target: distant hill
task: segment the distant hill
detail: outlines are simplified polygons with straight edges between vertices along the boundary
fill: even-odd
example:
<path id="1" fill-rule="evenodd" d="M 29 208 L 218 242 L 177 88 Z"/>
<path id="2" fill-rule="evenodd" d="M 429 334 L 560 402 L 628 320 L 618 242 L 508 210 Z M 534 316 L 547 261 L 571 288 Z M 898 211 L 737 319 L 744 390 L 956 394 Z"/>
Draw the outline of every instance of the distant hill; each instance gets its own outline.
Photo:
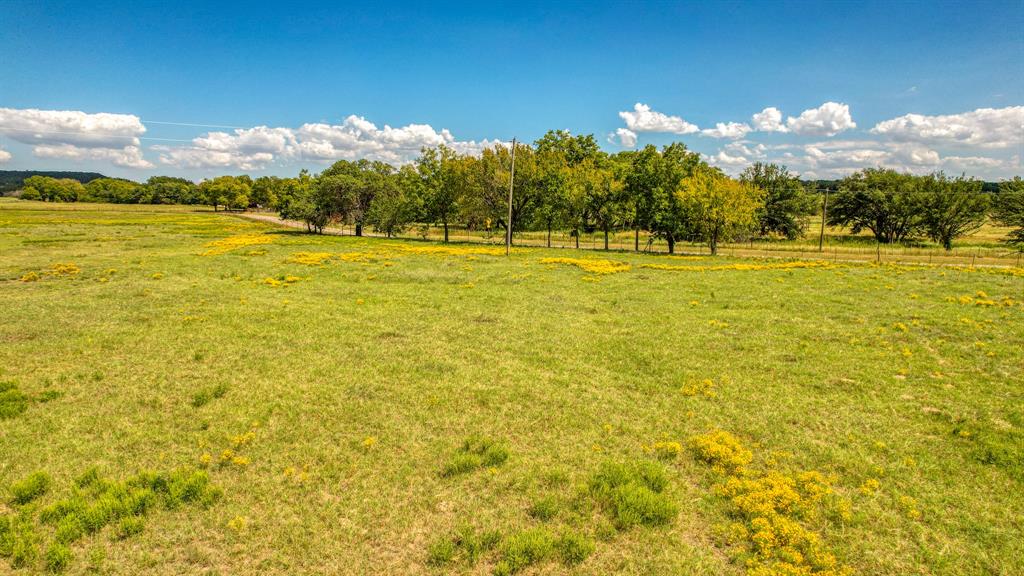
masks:
<path id="1" fill-rule="evenodd" d="M 59 171 L 14 171 L 0 170 L 0 194 L 20 189 L 24 180 L 32 176 L 38 175 L 56 178 L 67 178 L 77 180 L 84 184 L 96 179 L 106 177 L 102 174 L 93 172 Z"/>

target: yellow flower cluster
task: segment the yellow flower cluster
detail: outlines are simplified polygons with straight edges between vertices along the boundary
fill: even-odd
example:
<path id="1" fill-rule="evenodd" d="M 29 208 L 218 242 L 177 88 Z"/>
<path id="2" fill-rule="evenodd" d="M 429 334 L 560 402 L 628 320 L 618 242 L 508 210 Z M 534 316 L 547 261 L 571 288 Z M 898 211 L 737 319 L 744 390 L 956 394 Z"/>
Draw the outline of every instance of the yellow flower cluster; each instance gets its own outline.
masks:
<path id="1" fill-rule="evenodd" d="M 290 255 L 285 261 L 288 263 L 295 263 L 310 266 L 321 266 L 333 257 L 333 254 L 326 252 L 297 252 Z"/>
<path id="2" fill-rule="evenodd" d="M 962 295 L 957 298 L 947 297 L 947 302 L 956 302 L 962 305 L 970 305 L 986 307 L 1003 307 L 1024 306 L 1024 302 L 1018 301 L 1008 296 L 998 299 L 991 298 L 984 291 L 979 291 L 972 295 Z"/>
<path id="3" fill-rule="evenodd" d="M 75 263 L 56 263 L 51 266 L 50 274 L 56 276 L 73 276 L 78 274 L 82 271 Z"/>
<path id="4" fill-rule="evenodd" d="M 208 256 L 221 255 L 242 248 L 255 245 L 259 245 L 272 244 L 274 240 L 272 236 L 265 234 L 243 234 L 209 242 L 204 246 L 208 249 L 201 255 Z"/>
<path id="5" fill-rule="evenodd" d="M 587 272 L 594 274 L 611 274 L 629 271 L 631 268 L 630 264 L 623 262 L 601 259 L 554 258 L 544 258 L 539 261 L 543 264 L 559 264 L 575 266 Z"/>
<path id="6" fill-rule="evenodd" d="M 337 258 L 343 262 L 358 263 L 363 263 L 367 264 L 374 263 L 381 259 L 381 255 L 377 255 L 367 252 L 351 252 L 347 253 L 338 253 Z M 385 265 L 389 265 L 389 263 L 385 263 Z"/>
<path id="7" fill-rule="evenodd" d="M 713 465 L 718 471 L 726 473 L 726 479 L 715 487 L 715 493 L 732 503 L 734 514 L 743 521 L 731 524 L 729 531 L 730 541 L 748 545 L 752 554 L 746 565 L 748 576 L 779 576 L 802 575 L 839 576 L 851 574 L 851 568 L 839 565 L 834 555 L 826 549 L 817 533 L 805 527 L 804 522 L 818 521 L 824 498 L 834 495 L 830 480 L 818 471 L 787 473 L 777 470 L 762 472 L 752 471 L 745 468 L 752 458 L 751 452 L 742 447 L 736 438 L 724 431 L 715 431 L 690 439 L 700 459 Z M 841 500 L 838 506 L 843 517 L 849 517 L 849 507 Z"/>
<path id="8" fill-rule="evenodd" d="M 278 278 L 268 277 L 263 280 L 262 283 L 273 287 L 289 286 L 301 280 L 301 278 L 296 276 L 288 275 Z"/>
<path id="9" fill-rule="evenodd" d="M 501 256 L 505 255 L 505 249 L 501 247 L 475 246 L 458 246 L 432 245 L 426 244 L 422 245 L 404 244 L 388 244 L 387 247 L 404 253 L 428 255 L 463 256 L 478 255 Z"/>
<path id="10" fill-rule="evenodd" d="M 49 270 L 42 273 L 31 271 L 25 273 L 18 279 L 22 282 L 35 282 L 41 280 L 46 275 L 57 277 L 77 276 L 81 271 L 80 267 L 73 263 L 56 263 L 51 265 Z"/>
<path id="11" fill-rule="evenodd" d="M 659 441 L 651 445 L 650 450 L 658 458 L 664 460 L 674 460 L 680 456 L 683 451 L 683 447 L 680 442 L 672 441 Z"/>
<path id="12" fill-rule="evenodd" d="M 217 459 L 218 466 L 222 467 L 230 466 L 245 467 L 252 463 L 249 457 L 238 452 L 253 442 L 256 437 L 256 424 L 254 423 L 252 429 L 245 433 L 232 436 L 229 438 L 230 448 L 223 449 Z M 204 452 L 200 457 L 200 462 L 203 467 L 209 467 L 214 461 L 214 457 L 208 452 Z"/>
<path id="13" fill-rule="evenodd" d="M 788 262 L 773 262 L 753 264 L 749 263 L 739 263 L 715 265 L 680 265 L 658 264 L 643 264 L 639 267 L 644 268 L 669 271 L 688 271 L 695 272 L 735 270 L 740 271 L 779 270 L 812 268 L 835 269 L 843 266 L 824 261 L 790 261 Z"/>
<path id="14" fill-rule="evenodd" d="M 715 386 L 713 381 L 709 379 L 705 379 L 700 381 L 686 384 L 680 389 L 683 395 L 692 397 L 701 394 L 707 397 L 714 397 L 716 394 L 714 390 Z"/>
<path id="15" fill-rule="evenodd" d="M 308 466 L 304 466 L 300 469 L 294 466 L 289 466 L 284 469 L 283 474 L 286 479 L 290 479 L 299 484 L 305 483 L 309 478 Z"/>
<path id="16" fill-rule="evenodd" d="M 752 452 L 744 447 L 736 437 L 726 431 L 716 430 L 704 434 L 690 437 L 688 442 L 698 459 L 712 466 L 717 472 L 736 472 L 742 469 L 752 461 Z"/>

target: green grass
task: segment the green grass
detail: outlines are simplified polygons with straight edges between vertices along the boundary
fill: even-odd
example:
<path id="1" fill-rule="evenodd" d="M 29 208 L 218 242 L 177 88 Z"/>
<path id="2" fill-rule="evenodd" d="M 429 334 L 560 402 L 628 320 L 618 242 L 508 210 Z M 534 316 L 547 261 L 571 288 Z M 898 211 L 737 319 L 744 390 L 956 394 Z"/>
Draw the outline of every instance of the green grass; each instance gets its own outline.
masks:
<path id="1" fill-rule="evenodd" d="M 9 495 L 11 486 L 38 470 L 52 478 L 47 491 L 25 504 L 0 504 L 0 572 L 19 565 L 28 574 L 68 560 L 67 573 L 82 573 L 92 564 L 109 574 L 479 573 L 668 574 L 743 574 L 743 548 L 727 536 L 737 513 L 714 489 L 724 477 L 689 451 L 662 460 L 652 447 L 722 429 L 753 453 L 752 470 L 822 471 L 851 514 L 825 513 L 807 524 L 843 564 L 862 574 L 1016 574 L 1024 553 L 1024 463 L 1024 307 L 1002 299 L 1024 300 L 1024 277 L 1000 270 L 852 265 L 842 267 L 700 271 L 642 268 L 646 263 L 691 266 L 777 261 L 702 259 L 519 248 L 510 256 L 420 253 L 434 243 L 305 235 L 230 216 L 170 207 L 70 206 L 2 201 L 0 209 L 0 381 L 19 394 L 0 423 L 0 489 Z M 541 263 L 548 258 L 608 258 L 633 265 L 627 272 L 594 276 L 575 266 Z M 373 253 L 375 257 L 308 266 L 286 260 L 299 252 Z M 203 257 L 208 242 L 245 233 L 270 242 Z M 545 499 L 562 504 L 553 515 L 530 513 Z M 456 458 L 472 462 L 461 474 L 443 473 Z M 714 393 L 683 393 L 708 378 Z M 265 278 L 299 278 L 275 287 Z"/>

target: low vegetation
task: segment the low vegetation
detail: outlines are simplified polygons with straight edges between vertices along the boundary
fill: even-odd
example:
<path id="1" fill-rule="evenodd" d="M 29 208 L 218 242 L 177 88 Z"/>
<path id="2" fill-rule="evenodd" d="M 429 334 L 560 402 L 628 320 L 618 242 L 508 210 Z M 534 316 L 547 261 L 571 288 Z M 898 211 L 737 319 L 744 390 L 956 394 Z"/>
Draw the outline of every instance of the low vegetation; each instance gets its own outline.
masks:
<path id="1" fill-rule="evenodd" d="M 562 250 L 473 244 L 311 235 L 200 209 L 36 203 L 3 199 L 0 213 L 0 445 L 0 571 L 113 574 L 677 574 L 755 576 L 802 574 L 1014 574 L 1022 555 L 1024 399 L 1019 351 L 1024 347 L 1024 269 L 1006 268 L 668 256 L 619 252 L 592 259 Z"/>

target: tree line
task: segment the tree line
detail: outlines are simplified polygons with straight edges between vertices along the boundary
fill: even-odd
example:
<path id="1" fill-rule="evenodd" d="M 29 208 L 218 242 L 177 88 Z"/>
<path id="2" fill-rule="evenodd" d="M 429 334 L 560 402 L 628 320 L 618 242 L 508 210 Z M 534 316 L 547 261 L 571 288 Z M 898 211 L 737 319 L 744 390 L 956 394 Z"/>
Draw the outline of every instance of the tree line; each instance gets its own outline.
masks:
<path id="1" fill-rule="evenodd" d="M 829 224 L 849 228 L 854 234 L 868 229 L 881 244 L 928 238 L 951 250 L 954 239 L 978 230 L 990 217 L 1014 228 L 1009 240 L 1024 248 L 1024 188 L 1020 176 L 1000 184 L 996 194 L 985 192 L 985 182 L 963 176 L 951 177 L 939 172 L 921 177 L 881 168 L 858 171 L 823 190 L 802 181 L 782 165 L 755 163 L 733 179 L 679 143 L 611 154 L 601 151 L 594 137 L 553 130 L 531 144 L 516 144 L 511 212 L 507 198 L 513 158 L 511 145 L 496 145 L 476 155 L 460 153 L 445 146 L 424 149 L 414 162 L 398 167 L 380 161 L 342 159 L 315 176 L 304 170 L 295 178 L 220 176 L 195 184 L 185 179 L 157 176 L 143 183 L 111 178 L 96 179 L 84 185 L 74 180 L 34 176 L 26 180 L 21 198 L 56 201 L 203 204 L 229 209 L 264 208 L 278 211 L 283 218 L 304 222 L 310 232 L 322 233 L 331 224 L 349 225 L 360 235 L 368 227 L 389 237 L 414 228 L 442 227 L 446 243 L 453 227 L 508 232 L 545 231 L 549 247 L 553 230 L 568 231 L 578 244 L 583 233 L 603 235 L 606 250 L 611 234 L 631 230 L 636 251 L 644 242 L 664 241 L 672 254 L 680 241 L 703 241 L 714 254 L 721 243 L 759 238 L 796 238 L 805 235 L 809 216 L 824 213 Z"/>

